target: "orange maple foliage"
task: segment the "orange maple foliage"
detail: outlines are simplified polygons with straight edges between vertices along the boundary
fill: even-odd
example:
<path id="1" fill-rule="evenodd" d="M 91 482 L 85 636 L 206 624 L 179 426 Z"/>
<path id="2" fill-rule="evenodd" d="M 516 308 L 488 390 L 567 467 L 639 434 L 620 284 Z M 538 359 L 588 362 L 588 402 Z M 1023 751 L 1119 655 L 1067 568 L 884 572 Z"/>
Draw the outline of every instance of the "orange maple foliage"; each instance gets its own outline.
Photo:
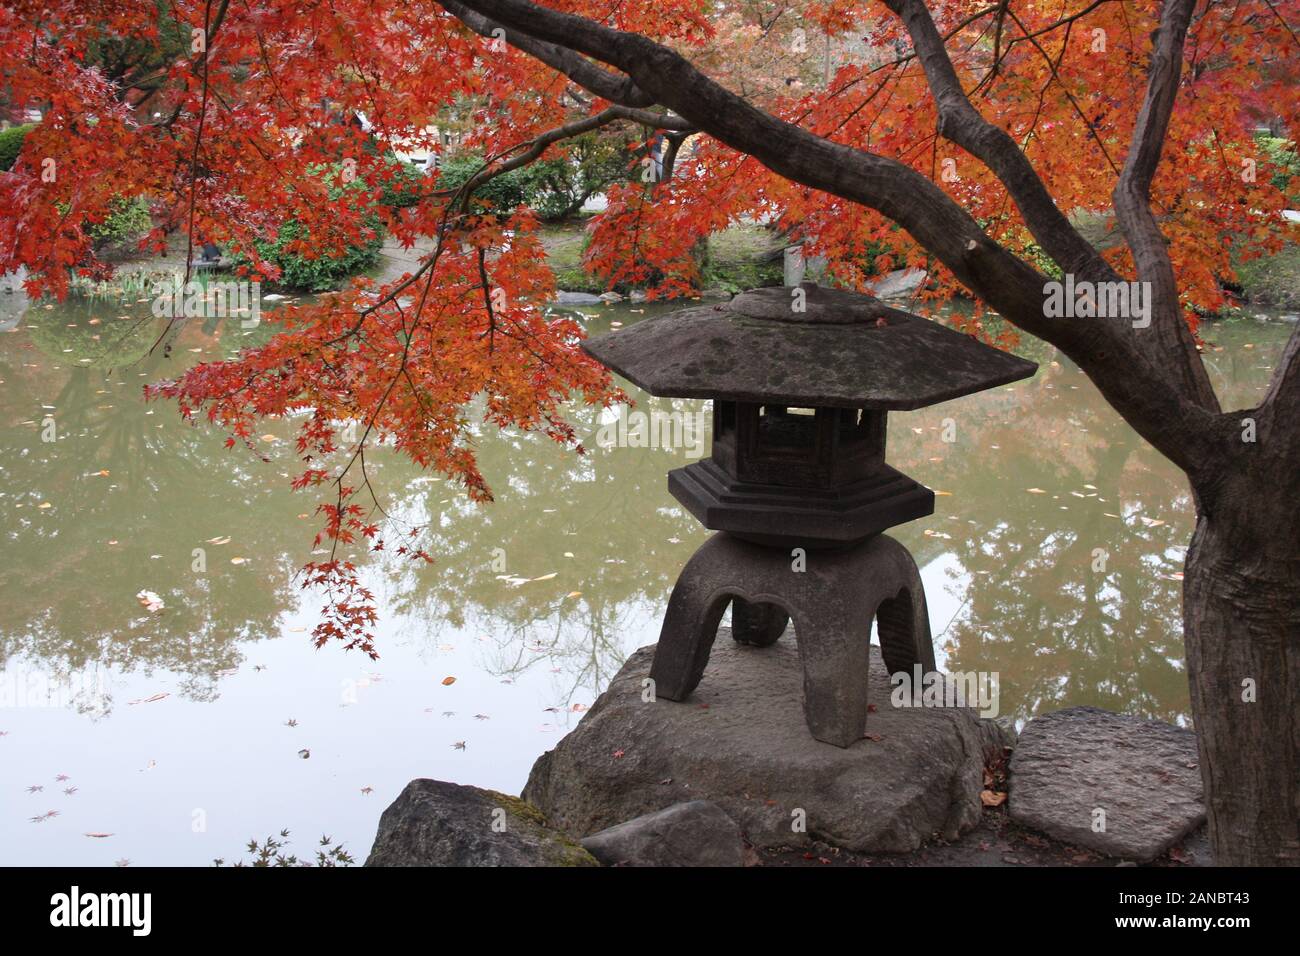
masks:
<path id="1" fill-rule="evenodd" d="M 0 173 L 0 272 L 26 266 L 30 293 L 65 295 L 72 275 L 106 276 L 85 226 L 103 221 L 119 195 L 147 196 L 157 225 L 141 246 L 161 251 L 170 232 L 251 251 L 249 278 L 277 278 L 277 266 L 257 257 L 254 244 L 291 220 L 302 227 L 290 251 L 328 257 L 373 234 L 375 215 L 396 242 L 430 249 L 416 272 L 383 286 L 360 280 L 338 294 L 278 313 L 284 327 L 269 343 L 150 388 L 249 444 L 259 418 L 298 412 L 299 487 L 329 487 L 322 539 L 383 546 L 377 500 L 365 498 L 364 450 L 380 437 L 417 462 L 459 481 L 476 500 L 491 494 L 475 463 L 468 407 L 480 399 L 487 422 L 537 431 L 576 447 L 562 407 L 575 390 L 589 403 L 619 400 L 607 374 L 579 352 L 580 325 L 543 310 L 554 290 L 529 209 L 486 209 L 431 178 L 414 204 L 398 209 L 376 204 L 385 187 L 402 189 L 391 151 L 443 148 L 432 124 L 445 109 L 471 110 L 474 122 L 464 145 L 488 157 L 481 180 L 515 162 L 566 155 L 565 125 L 585 120 L 653 126 L 652 120 L 604 115 L 610 105 L 498 37 L 478 35 L 436 2 L 261 0 L 11 0 L 0 5 L 0 71 L 5 105 L 43 110 L 10 173 Z M 927 84 L 901 23 L 880 3 L 710 3 L 699 0 L 560 1 L 548 5 L 661 40 L 773 114 L 841 142 L 903 161 L 936 181 L 997 240 L 1050 274 L 1055 267 L 1035 245 L 1005 189 L 983 165 L 941 137 Z M 1108 217 L 1110 196 L 1146 87 L 1146 64 L 1159 5 L 1115 0 L 952 1 L 929 4 L 961 81 L 982 113 L 1019 143 L 1062 210 Z M 1295 118 L 1296 0 L 1204 4 L 1189 34 L 1184 75 L 1165 150 L 1179 161 L 1162 165 L 1151 192 L 1180 275 L 1187 316 L 1222 307 L 1234 241 L 1249 255 L 1280 247 L 1284 199 L 1250 133 L 1261 120 Z M 668 181 L 632 181 L 609 190 L 609 208 L 593 222 L 586 266 L 609 282 L 651 283 L 651 295 L 684 293 L 700 280 L 692 249 L 704 235 L 739 221 L 767 221 L 828 259 L 839 282 L 861 289 L 873 274 L 907 265 L 930 270 L 933 298 L 958 294 L 957 280 L 894 224 L 871 210 L 788 181 L 712 139 L 691 135 Z M 307 567 L 307 580 L 331 594 L 317 644 L 335 639 L 372 653 L 373 603 L 351 564 L 332 558 Z M 346 421 L 361 425 L 340 466 L 325 466 Z M 1105 254 L 1122 274 L 1133 271 L 1125 244 L 1115 242 Z M 394 551 L 427 560 L 412 538 Z M 340 192 L 340 163 L 354 186 Z"/>

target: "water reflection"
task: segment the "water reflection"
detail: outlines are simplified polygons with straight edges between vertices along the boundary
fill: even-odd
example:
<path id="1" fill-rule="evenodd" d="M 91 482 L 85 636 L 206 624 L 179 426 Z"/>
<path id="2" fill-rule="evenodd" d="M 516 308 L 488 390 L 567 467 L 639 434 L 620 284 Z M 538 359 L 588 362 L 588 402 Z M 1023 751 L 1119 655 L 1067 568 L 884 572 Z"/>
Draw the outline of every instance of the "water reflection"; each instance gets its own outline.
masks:
<path id="1" fill-rule="evenodd" d="M 287 490 L 293 461 L 288 423 L 270 423 L 259 440 L 271 462 L 225 447 L 218 431 L 181 423 L 170 405 L 144 405 L 141 385 L 260 339 L 272 330 L 188 322 L 166 355 L 150 351 L 159 325 L 139 320 L 147 303 L 83 299 L 52 307 L 33 305 L 0 340 L 0 669 L 39 668 L 53 678 L 105 677 L 97 748 L 131 765 L 104 770 L 105 784 L 130 797 L 141 861 L 198 863 L 233 851 L 252 834 L 298 824 L 307 772 L 324 794 L 340 780 L 347 788 L 311 809 L 363 852 L 384 799 L 409 776 L 428 775 L 518 790 L 530 765 L 601 691 L 631 649 L 652 640 L 676 574 L 707 533 L 667 495 L 665 473 L 688 459 L 663 449 L 596 447 L 600 410 L 573 409 L 589 453 L 578 457 L 538 437 L 484 430 L 477 439 L 480 462 L 498 500 L 482 508 L 394 456 L 376 455 L 376 481 L 398 519 L 427 527 L 434 565 L 368 563 L 367 576 L 380 598 L 383 684 L 361 658 L 311 649 L 306 633 L 319 601 L 301 597 L 293 574 L 310 556 L 315 499 Z M 1040 343 L 1020 350 L 1043 365 L 1035 379 L 930 409 L 891 416 L 890 461 L 938 492 L 936 515 L 892 531 L 922 564 L 941 658 L 949 669 L 1000 673 L 1002 711 L 1020 718 L 1065 705 L 1090 704 L 1171 720 L 1186 719 L 1187 699 L 1179 620 L 1179 570 L 1193 519 L 1183 479 L 1107 408 L 1083 375 Z M 139 715 L 152 705 L 126 706 L 162 686 L 187 704 L 166 713 L 182 743 L 156 743 L 160 764 L 191 757 L 187 779 L 226 814 L 219 846 L 171 845 L 150 819 L 176 811 L 139 776 Z M 1290 326 L 1242 321 L 1208 328 L 1210 369 L 1229 409 L 1257 403 Z M 15 763 L 16 770 L 44 773 L 41 752 L 85 749 L 85 726 L 0 709 L 0 731 L 15 725 L 40 742 Z M 291 715 L 320 730 L 312 763 L 293 757 L 300 744 L 274 735 Z M 593 309 L 592 332 L 651 314 L 639 306 Z M 16 863 L 50 861 L 34 826 L 12 845 Z M 702 403 L 653 400 L 629 387 L 643 410 L 697 412 Z M 260 787 L 283 780 L 284 805 L 243 798 L 252 780 Z M 337 700 L 340 675 L 387 702 Z M 25 812 L 0 800 L 0 830 L 8 834 Z M 166 610 L 150 614 L 134 598 L 142 588 L 162 596 Z M 69 831 L 63 860 L 87 860 L 84 842 Z M 216 756 L 234 740 L 245 762 L 232 768 Z M 276 664 L 252 685 L 248 663 L 275 658 Z M 354 804 L 361 782 L 381 796 Z M 202 549 L 207 570 L 195 571 L 195 549 Z M 41 440 L 52 416 L 58 440 Z"/>

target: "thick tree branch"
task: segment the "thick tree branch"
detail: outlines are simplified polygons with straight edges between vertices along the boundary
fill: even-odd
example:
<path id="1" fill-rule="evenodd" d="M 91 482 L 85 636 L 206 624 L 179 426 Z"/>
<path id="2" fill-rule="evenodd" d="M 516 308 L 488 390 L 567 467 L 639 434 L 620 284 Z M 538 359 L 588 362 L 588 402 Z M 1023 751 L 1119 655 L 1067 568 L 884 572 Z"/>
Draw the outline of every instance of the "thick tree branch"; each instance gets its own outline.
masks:
<path id="1" fill-rule="evenodd" d="M 1154 33 L 1147 92 L 1134 129 L 1130 148 L 1112 198 L 1117 218 L 1132 253 L 1140 280 L 1151 285 L 1151 327 L 1144 331 L 1153 338 L 1154 351 L 1170 364 L 1177 381 L 1199 405 L 1216 413 L 1221 409 L 1182 313 L 1178 286 L 1168 247 L 1150 206 L 1150 187 L 1160 160 L 1178 91 L 1182 69 L 1184 44 L 1196 0 L 1166 0 L 1159 26 Z"/>
<path id="2" fill-rule="evenodd" d="M 632 108 L 642 108 L 654 105 L 655 99 L 637 88 L 635 83 L 627 77 L 601 68 L 566 47 L 538 39 L 516 28 L 511 29 L 494 22 L 457 0 L 440 1 L 440 5 L 474 32 L 491 39 L 503 38 L 505 42 L 555 69 L 583 88 L 613 103 Z"/>
<path id="3" fill-rule="evenodd" d="M 935 23 L 922 0 L 885 0 L 886 5 L 904 21 L 936 102 L 940 134 L 981 160 L 1006 187 L 1034 238 L 1064 271 L 1096 280 L 1117 279 L 1112 270 L 1070 224 L 1013 138 L 1005 131 L 984 119 L 966 95 Z M 1000 40 L 1002 19 L 999 14 L 995 53 Z"/>

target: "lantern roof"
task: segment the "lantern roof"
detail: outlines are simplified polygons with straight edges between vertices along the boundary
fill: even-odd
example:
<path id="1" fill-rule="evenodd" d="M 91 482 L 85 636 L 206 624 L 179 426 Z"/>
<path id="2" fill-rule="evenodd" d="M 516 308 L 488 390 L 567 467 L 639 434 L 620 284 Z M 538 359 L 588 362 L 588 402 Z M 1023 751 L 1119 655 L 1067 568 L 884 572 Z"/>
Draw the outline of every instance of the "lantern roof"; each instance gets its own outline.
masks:
<path id="1" fill-rule="evenodd" d="M 633 326 L 584 341 L 583 348 L 598 361 L 653 395 L 789 405 L 899 410 L 916 409 L 1032 376 L 1037 365 L 922 317 L 887 306 L 873 296 L 805 283 L 798 287 L 763 288 L 741 293 L 727 303 L 696 307 L 648 319 Z"/>

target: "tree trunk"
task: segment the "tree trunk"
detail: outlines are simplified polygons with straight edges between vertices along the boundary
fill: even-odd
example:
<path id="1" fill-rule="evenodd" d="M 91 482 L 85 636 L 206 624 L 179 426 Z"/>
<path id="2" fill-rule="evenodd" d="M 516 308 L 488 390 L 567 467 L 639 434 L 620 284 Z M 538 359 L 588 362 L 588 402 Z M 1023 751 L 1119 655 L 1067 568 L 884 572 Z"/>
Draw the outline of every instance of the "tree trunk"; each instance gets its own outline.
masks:
<path id="1" fill-rule="evenodd" d="M 1206 791 L 1210 837 L 1217 865 L 1300 865 L 1300 524 L 1294 499 L 1295 473 L 1286 468 L 1252 469 L 1249 475 L 1236 475 L 1215 488 L 1208 516 L 1200 513 L 1186 560 L 1184 584 L 1184 632 L 1193 714 L 1199 742 L 1200 768 Z"/>

